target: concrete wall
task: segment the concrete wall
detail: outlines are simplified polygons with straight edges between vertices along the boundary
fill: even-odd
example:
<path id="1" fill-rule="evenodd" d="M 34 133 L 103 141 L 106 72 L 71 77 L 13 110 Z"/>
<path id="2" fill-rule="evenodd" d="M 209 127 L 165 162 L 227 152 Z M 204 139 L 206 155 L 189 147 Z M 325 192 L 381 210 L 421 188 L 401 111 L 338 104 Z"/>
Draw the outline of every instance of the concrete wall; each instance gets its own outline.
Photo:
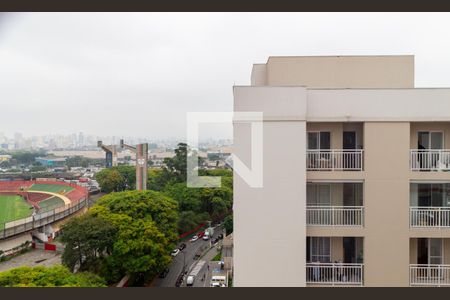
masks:
<path id="1" fill-rule="evenodd" d="M 267 79 L 266 68 L 266 64 L 254 64 L 252 69 L 251 78 L 251 86 L 263 86 L 267 85 Z"/>
<path id="2" fill-rule="evenodd" d="M 263 188 L 251 188 L 235 171 L 234 178 L 234 285 L 239 287 L 246 286 L 305 286 L 306 242 L 306 166 L 305 162 L 306 148 L 306 122 L 297 117 L 291 120 L 290 116 L 305 116 L 306 91 L 301 88 L 283 89 L 249 88 L 234 88 L 235 111 L 260 111 L 264 112 L 263 135 L 264 139 L 263 146 Z M 249 124 L 234 121 L 234 152 L 246 165 L 250 166 L 251 133 Z M 286 146 L 286 136 L 295 137 Z"/>
<path id="3" fill-rule="evenodd" d="M 387 122 L 369 122 L 364 125 L 365 139 L 365 167 L 366 175 L 364 191 L 365 207 L 365 237 L 364 241 L 365 281 L 365 286 L 409 286 L 409 281 L 409 230 L 409 167 L 408 152 L 410 144 L 410 124 L 406 122 L 391 123 Z M 387 145 L 396 145 L 393 148 Z"/>
<path id="4" fill-rule="evenodd" d="M 425 122 L 450 121 L 450 89 L 446 88 L 441 89 L 431 88 L 429 89 L 307 89 L 308 97 L 307 105 L 308 109 L 307 118 L 308 122 L 363 122 L 376 121 Z"/>
<path id="5" fill-rule="evenodd" d="M 307 86 L 311 88 L 408 88 L 414 87 L 414 56 L 408 55 L 403 56 L 324 56 L 290 57 L 269 57 L 267 64 L 267 85 L 276 86 Z"/>

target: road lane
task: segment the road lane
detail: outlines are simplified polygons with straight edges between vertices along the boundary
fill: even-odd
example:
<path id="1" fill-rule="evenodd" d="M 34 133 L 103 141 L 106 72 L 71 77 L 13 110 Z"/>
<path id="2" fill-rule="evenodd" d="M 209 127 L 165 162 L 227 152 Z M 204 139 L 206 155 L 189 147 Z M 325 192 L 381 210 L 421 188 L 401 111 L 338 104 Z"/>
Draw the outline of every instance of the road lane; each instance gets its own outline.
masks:
<path id="1" fill-rule="evenodd" d="M 196 252 L 203 247 L 209 247 L 209 241 L 205 241 L 200 239 L 195 242 L 185 241 L 186 248 L 173 258 L 172 262 L 169 266 L 169 272 L 165 278 L 157 278 L 152 285 L 154 287 L 175 287 L 176 282 L 178 277 L 182 271 L 183 267 L 183 255 L 185 255 L 186 269 L 189 270 L 191 269 L 193 264 L 198 261 L 193 259 Z M 214 236 L 215 238 L 222 233 L 222 228 L 217 226 L 214 230 Z"/>

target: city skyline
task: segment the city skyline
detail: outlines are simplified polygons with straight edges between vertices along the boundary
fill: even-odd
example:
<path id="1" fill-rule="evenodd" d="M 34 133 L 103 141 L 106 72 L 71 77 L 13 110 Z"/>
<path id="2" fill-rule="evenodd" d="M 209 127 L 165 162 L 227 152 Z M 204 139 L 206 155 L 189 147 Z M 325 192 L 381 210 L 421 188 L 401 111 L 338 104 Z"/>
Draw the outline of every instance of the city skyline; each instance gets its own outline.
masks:
<path id="1" fill-rule="evenodd" d="M 285 55 L 331 55 L 414 54 L 417 59 L 415 85 L 433 87 L 450 86 L 450 80 L 446 75 L 450 67 L 450 58 L 447 54 L 450 47 L 449 33 L 445 30 L 450 24 L 445 14 L 383 14 L 382 19 L 378 13 L 347 14 L 281 13 L 188 13 L 64 13 L 58 14 L 36 13 L 0 14 L 0 97 L 2 105 L 0 112 L 2 131 L 10 136 L 19 131 L 25 135 L 64 134 L 81 131 L 100 136 L 114 135 L 159 138 L 171 137 L 181 139 L 186 135 L 186 113 L 198 111 L 232 111 L 233 85 L 249 85 L 248 74 L 253 63 L 264 63 L 269 56 Z M 223 126 L 205 126 L 201 136 L 232 138 L 231 123 Z"/>

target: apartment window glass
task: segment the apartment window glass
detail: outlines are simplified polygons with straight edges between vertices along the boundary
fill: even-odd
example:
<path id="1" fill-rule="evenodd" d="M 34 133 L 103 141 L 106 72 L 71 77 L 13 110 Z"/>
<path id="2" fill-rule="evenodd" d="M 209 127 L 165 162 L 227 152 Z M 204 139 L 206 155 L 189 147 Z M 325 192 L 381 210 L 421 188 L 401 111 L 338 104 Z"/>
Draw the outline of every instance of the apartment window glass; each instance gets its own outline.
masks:
<path id="1" fill-rule="evenodd" d="M 443 248 L 442 239 L 438 238 L 430 238 L 429 241 L 429 250 L 430 248 L 429 257 L 429 263 L 432 264 L 442 264 L 442 250 Z"/>
<path id="2" fill-rule="evenodd" d="M 308 132 L 308 149 L 315 150 L 323 149 L 328 150 L 330 149 L 330 132 Z"/>
<path id="3" fill-rule="evenodd" d="M 330 238 L 328 237 L 310 237 L 307 239 L 307 243 L 309 248 L 309 261 L 312 262 L 316 262 L 327 263 L 331 262 L 331 247 Z"/>
<path id="4" fill-rule="evenodd" d="M 362 183 L 343 183 L 343 202 L 344 206 L 362 206 L 363 204 L 363 187 Z"/>
<path id="5" fill-rule="evenodd" d="M 307 205 L 310 206 L 330 206 L 331 204 L 330 194 L 331 192 L 331 186 L 328 184 L 324 184 L 308 183 L 307 186 Z"/>
<path id="6" fill-rule="evenodd" d="M 443 131 L 419 131 L 418 134 L 418 148 L 421 149 L 443 149 L 444 143 Z"/>

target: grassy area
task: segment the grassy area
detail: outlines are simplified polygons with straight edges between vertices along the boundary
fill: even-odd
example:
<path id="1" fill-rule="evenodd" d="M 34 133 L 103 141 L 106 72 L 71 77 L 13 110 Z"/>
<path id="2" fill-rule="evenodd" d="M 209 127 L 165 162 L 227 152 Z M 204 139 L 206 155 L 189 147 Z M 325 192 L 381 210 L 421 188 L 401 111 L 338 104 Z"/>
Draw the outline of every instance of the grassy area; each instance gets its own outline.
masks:
<path id="1" fill-rule="evenodd" d="M 41 201 L 38 203 L 40 208 L 40 211 L 38 212 L 45 212 L 50 211 L 65 204 L 63 200 L 57 197 L 51 197 L 51 198 Z"/>
<path id="2" fill-rule="evenodd" d="M 31 215 L 33 211 L 31 206 L 20 196 L 14 195 L 0 195 L 0 229 L 3 229 L 4 223 L 27 217 Z"/>
<path id="3" fill-rule="evenodd" d="M 213 257 L 212 261 L 221 261 L 221 251 L 219 252 Z"/>
<path id="4" fill-rule="evenodd" d="M 75 189 L 69 186 L 66 186 L 54 184 L 34 184 L 28 189 L 31 191 L 40 191 L 57 193 L 64 194 L 62 193 L 67 193 Z"/>

